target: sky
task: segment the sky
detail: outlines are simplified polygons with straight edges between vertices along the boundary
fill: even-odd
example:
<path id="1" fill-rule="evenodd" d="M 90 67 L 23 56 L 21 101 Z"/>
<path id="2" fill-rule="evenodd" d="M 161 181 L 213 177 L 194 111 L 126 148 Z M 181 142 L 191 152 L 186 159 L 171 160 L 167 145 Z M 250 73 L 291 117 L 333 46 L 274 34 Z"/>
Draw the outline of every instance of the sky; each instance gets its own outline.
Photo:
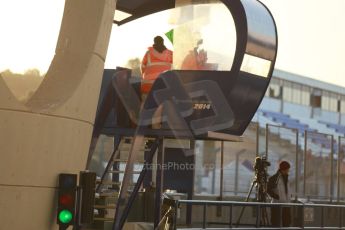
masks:
<path id="1" fill-rule="evenodd" d="M 0 72 L 4 70 L 9 69 L 14 72 L 20 73 L 24 72 L 28 69 L 37 68 L 42 72 L 46 72 L 54 55 L 58 36 L 64 9 L 64 0 L 14 0 L 9 1 L 0 1 L 0 27 L 1 31 L 0 35 Z"/>
<path id="2" fill-rule="evenodd" d="M 276 68 L 345 87 L 345 63 L 343 55 L 345 51 L 345 0 L 261 0 L 271 11 L 276 21 L 279 39 Z M 39 68 L 42 72 L 46 72 L 53 57 L 64 7 L 64 0 L 30 0 L 0 1 L 0 26 L 1 30 L 0 43 L 0 71 L 10 69 L 16 72 L 22 72 L 31 68 Z M 137 31 L 129 36 L 137 36 Z"/>
<path id="3" fill-rule="evenodd" d="M 278 52 L 276 68 L 303 75 L 308 77 L 327 82 L 345 87 L 345 60 L 344 56 L 345 52 L 345 0 L 330 0 L 326 1 L 322 0 L 261 0 L 268 7 L 275 18 L 278 30 Z"/>

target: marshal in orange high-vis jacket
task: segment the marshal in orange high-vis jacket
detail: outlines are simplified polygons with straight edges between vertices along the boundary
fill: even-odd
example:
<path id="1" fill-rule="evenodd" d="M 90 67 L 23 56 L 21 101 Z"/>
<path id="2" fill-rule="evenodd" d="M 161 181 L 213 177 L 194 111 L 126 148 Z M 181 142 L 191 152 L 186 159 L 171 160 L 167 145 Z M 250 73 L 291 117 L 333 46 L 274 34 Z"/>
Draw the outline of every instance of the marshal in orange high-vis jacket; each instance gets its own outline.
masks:
<path id="1" fill-rule="evenodd" d="M 141 86 L 141 94 L 148 94 L 152 86 L 154 81 L 157 78 L 159 74 L 172 68 L 173 56 L 173 52 L 165 47 L 163 38 L 159 36 L 154 38 L 154 45 L 148 48 L 148 50 L 144 56 L 142 62 L 141 66 L 142 76 L 143 80 Z"/>

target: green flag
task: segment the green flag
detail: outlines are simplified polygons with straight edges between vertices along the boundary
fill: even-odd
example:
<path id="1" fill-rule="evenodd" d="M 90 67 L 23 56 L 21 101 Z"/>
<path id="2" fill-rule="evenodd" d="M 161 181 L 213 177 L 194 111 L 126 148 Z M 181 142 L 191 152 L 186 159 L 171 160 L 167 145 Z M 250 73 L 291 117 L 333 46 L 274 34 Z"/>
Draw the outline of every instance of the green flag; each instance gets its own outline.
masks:
<path id="1" fill-rule="evenodd" d="M 172 44 L 173 44 L 173 41 L 174 31 L 172 28 L 171 30 L 165 33 L 165 34 Z"/>

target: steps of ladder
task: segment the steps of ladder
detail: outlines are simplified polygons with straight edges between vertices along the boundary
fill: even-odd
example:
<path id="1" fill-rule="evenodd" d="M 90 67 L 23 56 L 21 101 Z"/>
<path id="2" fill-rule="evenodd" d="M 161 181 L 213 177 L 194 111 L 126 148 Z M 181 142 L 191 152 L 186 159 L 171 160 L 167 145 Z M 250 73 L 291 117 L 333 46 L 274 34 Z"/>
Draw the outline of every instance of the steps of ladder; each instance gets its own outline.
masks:
<path id="1" fill-rule="evenodd" d="M 114 181 L 110 179 L 105 177 L 101 183 L 101 179 L 96 179 L 96 184 L 100 185 L 100 193 L 97 193 L 96 196 L 97 200 L 95 201 L 94 208 L 95 212 L 99 213 L 99 215 L 95 215 L 94 221 L 100 222 L 109 223 L 114 221 L 113 214 L 116 208 L 116 204 L 119 196 L 119 191 L 117 191 L 122 184 L 122 182 Z M 115 168 L 114 165 L 109 165 L 108 169 L 106 173 L 112 177 L 116 175 L 125 173 L 123 166 L 127 164 L 128 155 L 132 147 L 133 139 L 132 137 L 127 137 L 122 139 L 120 144 L 117 150 L 117 155 L 121 159 L 114 159 L 109 163 L 114 164 L 118 163 L 118 167 Z M 145 151 L 152 151 L 146 144 L 148 140 L 154 140 L 157 138 L 145 138 L 142 144 L 139 148 L 138 155 L 138 161 L 133 162 L 134 166 L 132 174 L 137 174 L 137 175 L 141 173 L 141 168 L 144 167 L 145 160 L 143 160 Z M 136 184 L 134 180 L 133 182 L 130 182 L 127 192 L 133 192 L 133 188 Z M 103 190 L 102 188 L 107 188 Z"/>
<path id="2" fill-rule="evenodd" d="M 132 145 L 131 143 L 121 143 L 118 149 L 118 150 L 123 151 L 129 151 L 131 149 Z M 140 148 L 139 151 L 149 151 L 152 149 L 148 148 L 147 147 L 147 146 L 143 144 Z"/>
<path id="3" fill-rule="evenodd" d="M 97 209 L 115 209 L 116 207 L 115 203 L 114 205 L 101 205 L 97 204 L 97 206 L 95 203 L 94 208 Z"/>
<path id="4" fill-rule="evenodd" d="M 109 173 L 118 174 L 126 172 L 123 170 L 111 170 L 107 172 Z M 131 173 L 135 174 L 139 174 L 142 172 L 140 171 L 134 171 Z"/>
<path id="5" fill-rule="evenodd" d="M 156 140 L 156 138 L 152 137 L 144 137 L 144 141 L 152 140 Z M 122 140 L 133 140 L 133 137 L 131 136 L 127 136 L 122 138 L 124 139 Z"/>
<path id="6" fill-rule="evenodd" d="M 98 193 L 98 197 L 118 197 L 119 193 L 117 191 L 115 192 L 110 192 L 106 193 L 108 192 L 103 192 L 99 194 Z"/>
<path id="7" fill-rule="evenodd" d="M 120 185 L 123 183 L 121 182 L 108 181 L 104 181 L 103 180 L 102 185 Z M 102 182 L 100 180 L 96 180 L 96 183 L 99 184 Z M 130 185 L 134 185 L 137 183 L 130 183 Z"/>
<path id="8" fill-rule="evenodd" d="M 100 217 L 94 217 L 94 221 L 112 221 L 110 222 L 114 221 L 114 218 Z"/>
<path id="9" fill-rule="evenodd" d="M 122 151 L 123 152 L 130 151 L 130 148 L 120 148 L 116 151 Z M 142 152 L 146 152 L 151 150 L 149 149 L 140 149 L 137 151 Z"/>
<path id="10" fill-rule="evenodd" d="M 104 181 L 103 180 L 102 185 L 121 185 L 121 182 L 108 181 Z M 96 183 L 99 184 L 102 182 L 98 179 L 97 181 L 96 179 Z"/>
<path id="11" fill-rule="evenodd" d="M 122 162 L 126 163 L 127 161 L 127 159 L 115 159 L 112 161 L 117 162 Z M 144 161 L 137 161 L 133 163 L 139 164 L 143 164 L 146 162 Z"/>

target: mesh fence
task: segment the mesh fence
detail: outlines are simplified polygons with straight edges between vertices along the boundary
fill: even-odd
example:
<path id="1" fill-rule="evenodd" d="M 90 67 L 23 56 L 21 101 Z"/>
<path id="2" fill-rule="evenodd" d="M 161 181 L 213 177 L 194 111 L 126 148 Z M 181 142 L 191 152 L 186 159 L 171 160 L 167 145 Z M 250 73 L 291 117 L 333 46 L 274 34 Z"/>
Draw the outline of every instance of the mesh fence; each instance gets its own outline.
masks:
<path id="1" fill-rule="evenodd" d="M 313 132 L 305 132 L 305 151 L 304 172 L 303 176 L 304 182 L 304 196 L 311 198 L 323 198 L 327 199 L 333 196 L 333 188 L 330 186 L 334 183 L 333 178 L 334 174 L 334 170 L 332 162 L 333 158 L 333 136 L 331 135 Z"/>
<path id="2" fill-rule="evenodd" d="M 337 192 L 338 200 L 343 201 L 345 201 L 345 137 L 339 137 L 338 140 L 338 158 L 337 156 L 338 162 L 338 171 L 337 176 L 338 174 L 337 182 L 338 186 L 337 188 Z"/>
<path id="3" fill-rule="evenodd" d="M 289 184 L 290 192 L 293 196 L 297 195 L 298 191 L 298 185 L 300 172 L 299 171 L 300 167 L 301 157 L 299 153 L 300 145 L 298 138 L 298 130 L 284 127 L 271 125 L 267 125 L 266 136 L 266 149 L 267 159 L 271 164 L 267 171 L 270 176 L 276 173 L 279 168 L 279 163 L 282 161 L 288 161 L 291 166 L 289 174 Z"/>
<path id="4" fill-rule="evenodd" d="M 220 179 L 221 144 L 220 142 L 210 141 L 196 141 L 195 146 L 195 165 L 194 188 L 194 194 L 202 194 L 219 195 L 220 184 L 219 177 Z"/>
<path id="5" fill-rule="evenodd" d="M 257 137 L 258 127 L 257 123 L 251 123 L 248 127 L 243 135 L 243 142 L 224 142 L 224 155 L 223 172 L 224 176 L 223 185 L 223 191 L 224 195 L 246 196 L 251 186 L 254 175 L 253 167 L 253 163 L 257 154 Z"/>

